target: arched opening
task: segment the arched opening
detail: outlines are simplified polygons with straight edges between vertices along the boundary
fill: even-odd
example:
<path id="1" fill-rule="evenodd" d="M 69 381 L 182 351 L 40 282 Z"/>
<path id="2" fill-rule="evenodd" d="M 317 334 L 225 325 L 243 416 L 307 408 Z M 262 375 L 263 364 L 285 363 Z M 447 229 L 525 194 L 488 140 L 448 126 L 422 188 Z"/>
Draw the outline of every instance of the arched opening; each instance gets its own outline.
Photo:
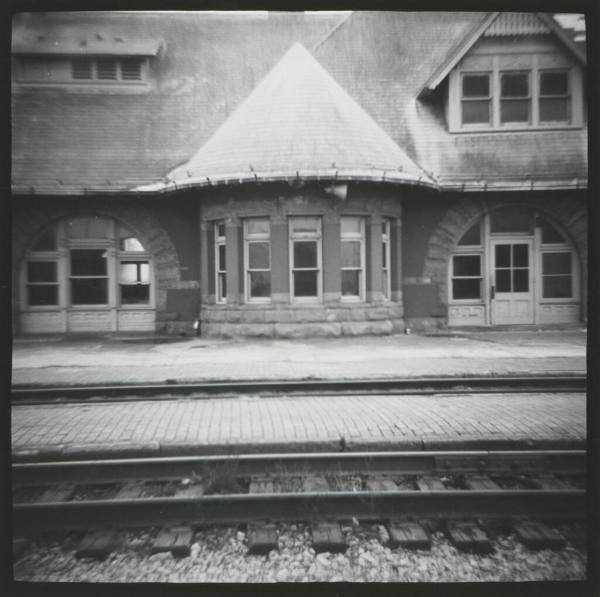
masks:
<path id="1" fill-rule="evenodd" d="M 155 331 L 155 288 L 152 258 L 147 249 L 129 227 L 111 218 L 95 215 L 78 215 L 60 220 L 44 230 L 34 241 L 24 257 L 20 273 L 20 316 L 21 330 L 26 333 L 102 332 L 131 331 Z"/>
<path id="2" fill-rule="evenodd" d="M 468 223 L 459 236 L 450 256 L 448 267 L 448 322 L 450 326 L 475 325 L 551 324 L 577 323 L 580 316 L 580 291 L 578 258 L 573 245 L 564 231 L 546 215 L 529 206 L 511 206 L 490 211 L 476 220 Z"/>

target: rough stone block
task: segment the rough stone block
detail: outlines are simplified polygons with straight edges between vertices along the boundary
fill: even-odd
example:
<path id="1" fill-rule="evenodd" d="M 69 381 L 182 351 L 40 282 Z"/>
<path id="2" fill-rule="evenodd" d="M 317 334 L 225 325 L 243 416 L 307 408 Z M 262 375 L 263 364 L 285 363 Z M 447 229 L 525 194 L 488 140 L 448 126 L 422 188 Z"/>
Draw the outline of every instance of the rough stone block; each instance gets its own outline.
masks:
<path id="1" fill-rule="evenodd" d="M 324 309 L 320 308 L 313 309 L 297 309 L 293 310 L 294 317 L 294 321 L 298 323 L 303 323 L 320 322 L 326 320 L 326 314 Z"/>
<path id="2" fill-rule="evenodd" d="M 374 335 L 380 335 L 391 334 L 393 327 L 391 321 L 387 320 L 388 321 L 375 321 L 367 322 L 363 321 L 345 322 L 341 323 L 342 329 L 342 334 L 351 336 L 360 335 L 365 335 L 369 334 Z"/>
<path id="3" fill-rule="evenodd" d="M 337 337 L 341 335 L 341 325 L 338 323 L 276 323 L 274 325 L 275 335 L 279 337 L 291 338 L 314 337 Z"/>
<path id="4" fill-rule="evenodd" d="M 375 307 L 366 310 L 367 320 L 382 320 L 390 318 L 390 310 L 386 307 Z"/>
<path id="5" fill-rule="evenodd" d="M 264 310 L 260 309 L 249 309 L 240 311 L 241 317 L 241 321 L 244 323 L 264 323 L 266 320 L 266 314 Z"/>

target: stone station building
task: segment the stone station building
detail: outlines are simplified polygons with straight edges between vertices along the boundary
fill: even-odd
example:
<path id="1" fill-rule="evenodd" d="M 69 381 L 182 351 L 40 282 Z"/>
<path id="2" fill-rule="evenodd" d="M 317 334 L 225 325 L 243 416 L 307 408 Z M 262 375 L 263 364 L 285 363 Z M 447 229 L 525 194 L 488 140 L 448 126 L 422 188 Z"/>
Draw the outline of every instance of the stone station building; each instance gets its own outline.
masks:
<path id="1" fill-rule="evenodd" d="M 296 336 L 378 334 L 453 326 L 478 326 L 572 324 L 585 320 L 587 277 L 587 130 L 585 96 L 585 47 L 551 15 L 539 13 L 386 13 L 303 14 L 97 13 L 18 14 L 13 23 L 13 314 L 16 333 L 139 332 L 193 333 L 194 321 L 205 335 Z"/>

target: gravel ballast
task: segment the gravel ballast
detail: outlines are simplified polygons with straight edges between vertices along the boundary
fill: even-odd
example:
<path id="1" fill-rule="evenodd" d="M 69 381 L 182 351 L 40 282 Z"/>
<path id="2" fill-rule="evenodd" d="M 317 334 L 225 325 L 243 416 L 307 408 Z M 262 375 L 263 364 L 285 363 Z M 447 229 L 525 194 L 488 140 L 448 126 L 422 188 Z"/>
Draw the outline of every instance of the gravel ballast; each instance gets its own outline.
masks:
<path id="1" fill-rule="evenodd" d="M 494 542 L 495 551 L 486 556 L 459 552 L 440 531 L 432 534 L 432 548 L 429 552 L 387 547 L 388 536 L 384 525 L 371 524 L 341 526 L 349 549 L 343 554 L 316 553 L 311 546 L 310 528 L 303 524 L 280 524 L 279 528 L 279 550 L 273 550 L 266 556 L 247 556 L 246 534 L 237 528 L 214 527 L 197 530 L 189 557 L 176 559 L 169 553 L 150 554 L 150 547 L 158 529 L 121 531 L 122 546 L 104 561 L 75 558 L 74 552 L 82 534 L 48 535 L 31 543 L 14 567 L 15 580 L 46 582 L 292 582 L 443 582 L 584 580 L 586 576 L 586 551 L 579 541 L 570 541 L 565 549 L 531 551 L 518 542 L 513 535 L 499 535 Z M 556 527 L 568 537 L 581 534 L 574 524 Z"/>

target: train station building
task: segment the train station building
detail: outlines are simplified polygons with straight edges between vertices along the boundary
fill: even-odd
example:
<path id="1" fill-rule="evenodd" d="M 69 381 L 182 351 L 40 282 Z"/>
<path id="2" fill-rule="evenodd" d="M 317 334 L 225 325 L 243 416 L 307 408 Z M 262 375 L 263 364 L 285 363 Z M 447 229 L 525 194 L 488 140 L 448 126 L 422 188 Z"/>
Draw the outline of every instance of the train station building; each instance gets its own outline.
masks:
<path id="1" fill-rule="evenodd" d="M 13 323 L 16 334 L 146 332 L 224 336 L 328 336 L 393 333 L 451 327 L 576 324 L 585 321 L 587 284 L 587 129 L 585 42 L 546 13 L 421 13 L 393 12 L 228 14 L 84 12 L 21 14 L 14 17 L 12 47 L 12 150 Z"/>

